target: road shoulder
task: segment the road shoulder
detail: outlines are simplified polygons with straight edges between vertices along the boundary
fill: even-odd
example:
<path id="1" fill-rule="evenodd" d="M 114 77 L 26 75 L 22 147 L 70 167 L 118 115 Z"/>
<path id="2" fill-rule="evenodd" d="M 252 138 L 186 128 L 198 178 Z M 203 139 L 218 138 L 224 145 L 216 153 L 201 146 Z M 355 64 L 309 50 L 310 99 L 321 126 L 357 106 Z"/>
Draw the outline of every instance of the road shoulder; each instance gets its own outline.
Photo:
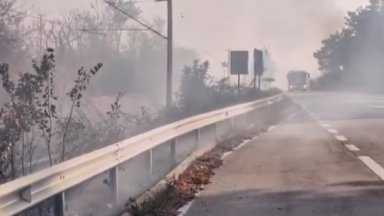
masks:
<path id="1" fill-rule="evenodd" d="M 241 149 L 226 158 L 223 166 L 218 169 L 212 181 L 199 196 L 188 211 L 186 216 L 211 215 L 332 215 L 366 215 L 364 211 L 373 212 L 369 215 L 384 215 L 384 208 L 380 207 L 380 196 L 384 195 L 382 182 L 373 174 L 350 152 L 329 134 L 314 123 L 307 122 L 305 123 L 295 122 L 295 124 L 285 124 L 268 133 L 264 134 Z"/>

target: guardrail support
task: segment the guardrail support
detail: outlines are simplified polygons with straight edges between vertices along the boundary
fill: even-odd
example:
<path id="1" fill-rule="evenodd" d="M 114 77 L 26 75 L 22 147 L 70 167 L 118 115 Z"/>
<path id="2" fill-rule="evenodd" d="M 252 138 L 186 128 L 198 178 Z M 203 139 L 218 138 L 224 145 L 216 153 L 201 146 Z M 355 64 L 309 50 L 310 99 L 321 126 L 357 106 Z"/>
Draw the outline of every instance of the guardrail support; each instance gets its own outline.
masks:
<path id="1" fill-rule="evenodd" d="M 32 201 L 31 188 L 30 186 L 24 189 L 20 192 L 20 196 L 21 200 L 22 200 L 29 203 Z"/>
<path id="2" fill-rule="evenodd" d="M 245 113 L 241 116 L 243 116 L 243 125 L 244 123 L 243 127 L 246 128 L 247 128 L 248 123 L 247 120 L 247 113 Z"/>
<path id="3" fill-rule="evenodd" d="M 54 199 L 55 205 L 54 209 L 55 211 L 55 216 L 65 216 L 66 203 L 65 198 L 65 192 L 61 192 L 61 193 L 56 195 Z"/>
<path id="4" fill-rule="evenodd" d="M 198 130 L 195 130 L 196 146 L 198 148 L 200 146 L 201 142 L 201 138 L 200 129 L 196 129 Z"/>
<path id="5" fill-rule="evenodd" d="M 110 184 L 111 190 L 112 192 L 113 199 L 116 203 L 119 199 L 119 195 L 118 180 L 118 168 L 117 166 L 109 170 Z"/>
<path id="6" fill-rule="evenodd" d="M 172 164 L 175 164 L 176 162 L 176 147 L 177 139 L 175 138 L 171 140 L 170 141 L 170 149 Z"/>
<path id="7" fill-rule="evenodd" d="M 146 161 L 148 164 L 148 169 L 150 174 L 153 174 L 153 151 L 151 148 L 148 152 L 147 150 L 146 157 Z"/>
<path id="8" fill-rule="evenodd" d="M 215 125 L 215 140 L 217 143 L 217 139 L 218 141 L 220 136 L 219 131 L 220 133 L 219 128 L 219 123 L 221 122 L 216 122 Z"/>

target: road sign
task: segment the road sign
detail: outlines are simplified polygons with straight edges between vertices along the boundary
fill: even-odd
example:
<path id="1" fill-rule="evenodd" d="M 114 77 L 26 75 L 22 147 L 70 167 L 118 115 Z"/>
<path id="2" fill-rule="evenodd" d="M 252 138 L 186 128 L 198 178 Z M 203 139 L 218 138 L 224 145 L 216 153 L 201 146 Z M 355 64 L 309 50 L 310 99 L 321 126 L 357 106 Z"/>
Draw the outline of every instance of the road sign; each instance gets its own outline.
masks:
<path id="1" fill-rule="evenodd" d="M 244 74 L 244 75 L 248 74 L 248 66 L 249 56 L 248 51 L 230 51 L 230 73 L 233 75 L 237 75 Z"/>

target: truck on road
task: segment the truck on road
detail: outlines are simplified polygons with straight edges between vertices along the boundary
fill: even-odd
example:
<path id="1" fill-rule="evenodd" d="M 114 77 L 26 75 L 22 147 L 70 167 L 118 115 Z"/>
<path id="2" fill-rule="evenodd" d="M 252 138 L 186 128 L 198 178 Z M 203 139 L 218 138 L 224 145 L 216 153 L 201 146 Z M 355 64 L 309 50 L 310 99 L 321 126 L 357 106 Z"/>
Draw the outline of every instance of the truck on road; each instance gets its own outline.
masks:
<path id="1" fill-rule="evenodd" d="M 309 85 L 310 75 L 309 73 L 305 71 L 301 71 L 297 70 L 298 71 L 289 71 L 287 75 L 288 83 L 288 90 L 291 91 L 308 91 L 309 89 Z"/>

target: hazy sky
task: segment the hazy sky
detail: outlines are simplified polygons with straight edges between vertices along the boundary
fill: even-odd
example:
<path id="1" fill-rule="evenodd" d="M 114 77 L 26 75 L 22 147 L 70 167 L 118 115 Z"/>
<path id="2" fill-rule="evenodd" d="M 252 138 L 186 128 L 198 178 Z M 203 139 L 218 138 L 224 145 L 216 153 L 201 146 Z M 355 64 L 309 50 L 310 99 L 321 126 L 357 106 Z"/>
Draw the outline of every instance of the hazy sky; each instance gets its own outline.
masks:
<path id="1" fill-rule="evenodd" d="M 285 72 L 290 69 L 304 69 L 318 75 L 316 60 L 312 57 L 314 51 L 319 48 L 322 39 L 342 26 L 347 11 L 354 10 L 359 6 L 367 4 L 368 0 L 174 0 L 175 44 L 197 50 L 205 58 L 210 59 L 217 76 L 222 75 L 222 71 L 218 66 L 220 62 L 226 60 L 226 49 L 239 49 L 268 48 L 277 65 L 279 82 L 285 83 Z M 28 6 L 34 4 L 34 13 L 38 10 L 49 13 L 49 16 L 54 16 L 63 11 L 75 8 L 86 8 L 91 0 L 19 0 L 29 2 Z M 166 10 L 165 3 L 140 3 L 143 19 L 148 20 L 156 16 L 165 17 Z"/>

